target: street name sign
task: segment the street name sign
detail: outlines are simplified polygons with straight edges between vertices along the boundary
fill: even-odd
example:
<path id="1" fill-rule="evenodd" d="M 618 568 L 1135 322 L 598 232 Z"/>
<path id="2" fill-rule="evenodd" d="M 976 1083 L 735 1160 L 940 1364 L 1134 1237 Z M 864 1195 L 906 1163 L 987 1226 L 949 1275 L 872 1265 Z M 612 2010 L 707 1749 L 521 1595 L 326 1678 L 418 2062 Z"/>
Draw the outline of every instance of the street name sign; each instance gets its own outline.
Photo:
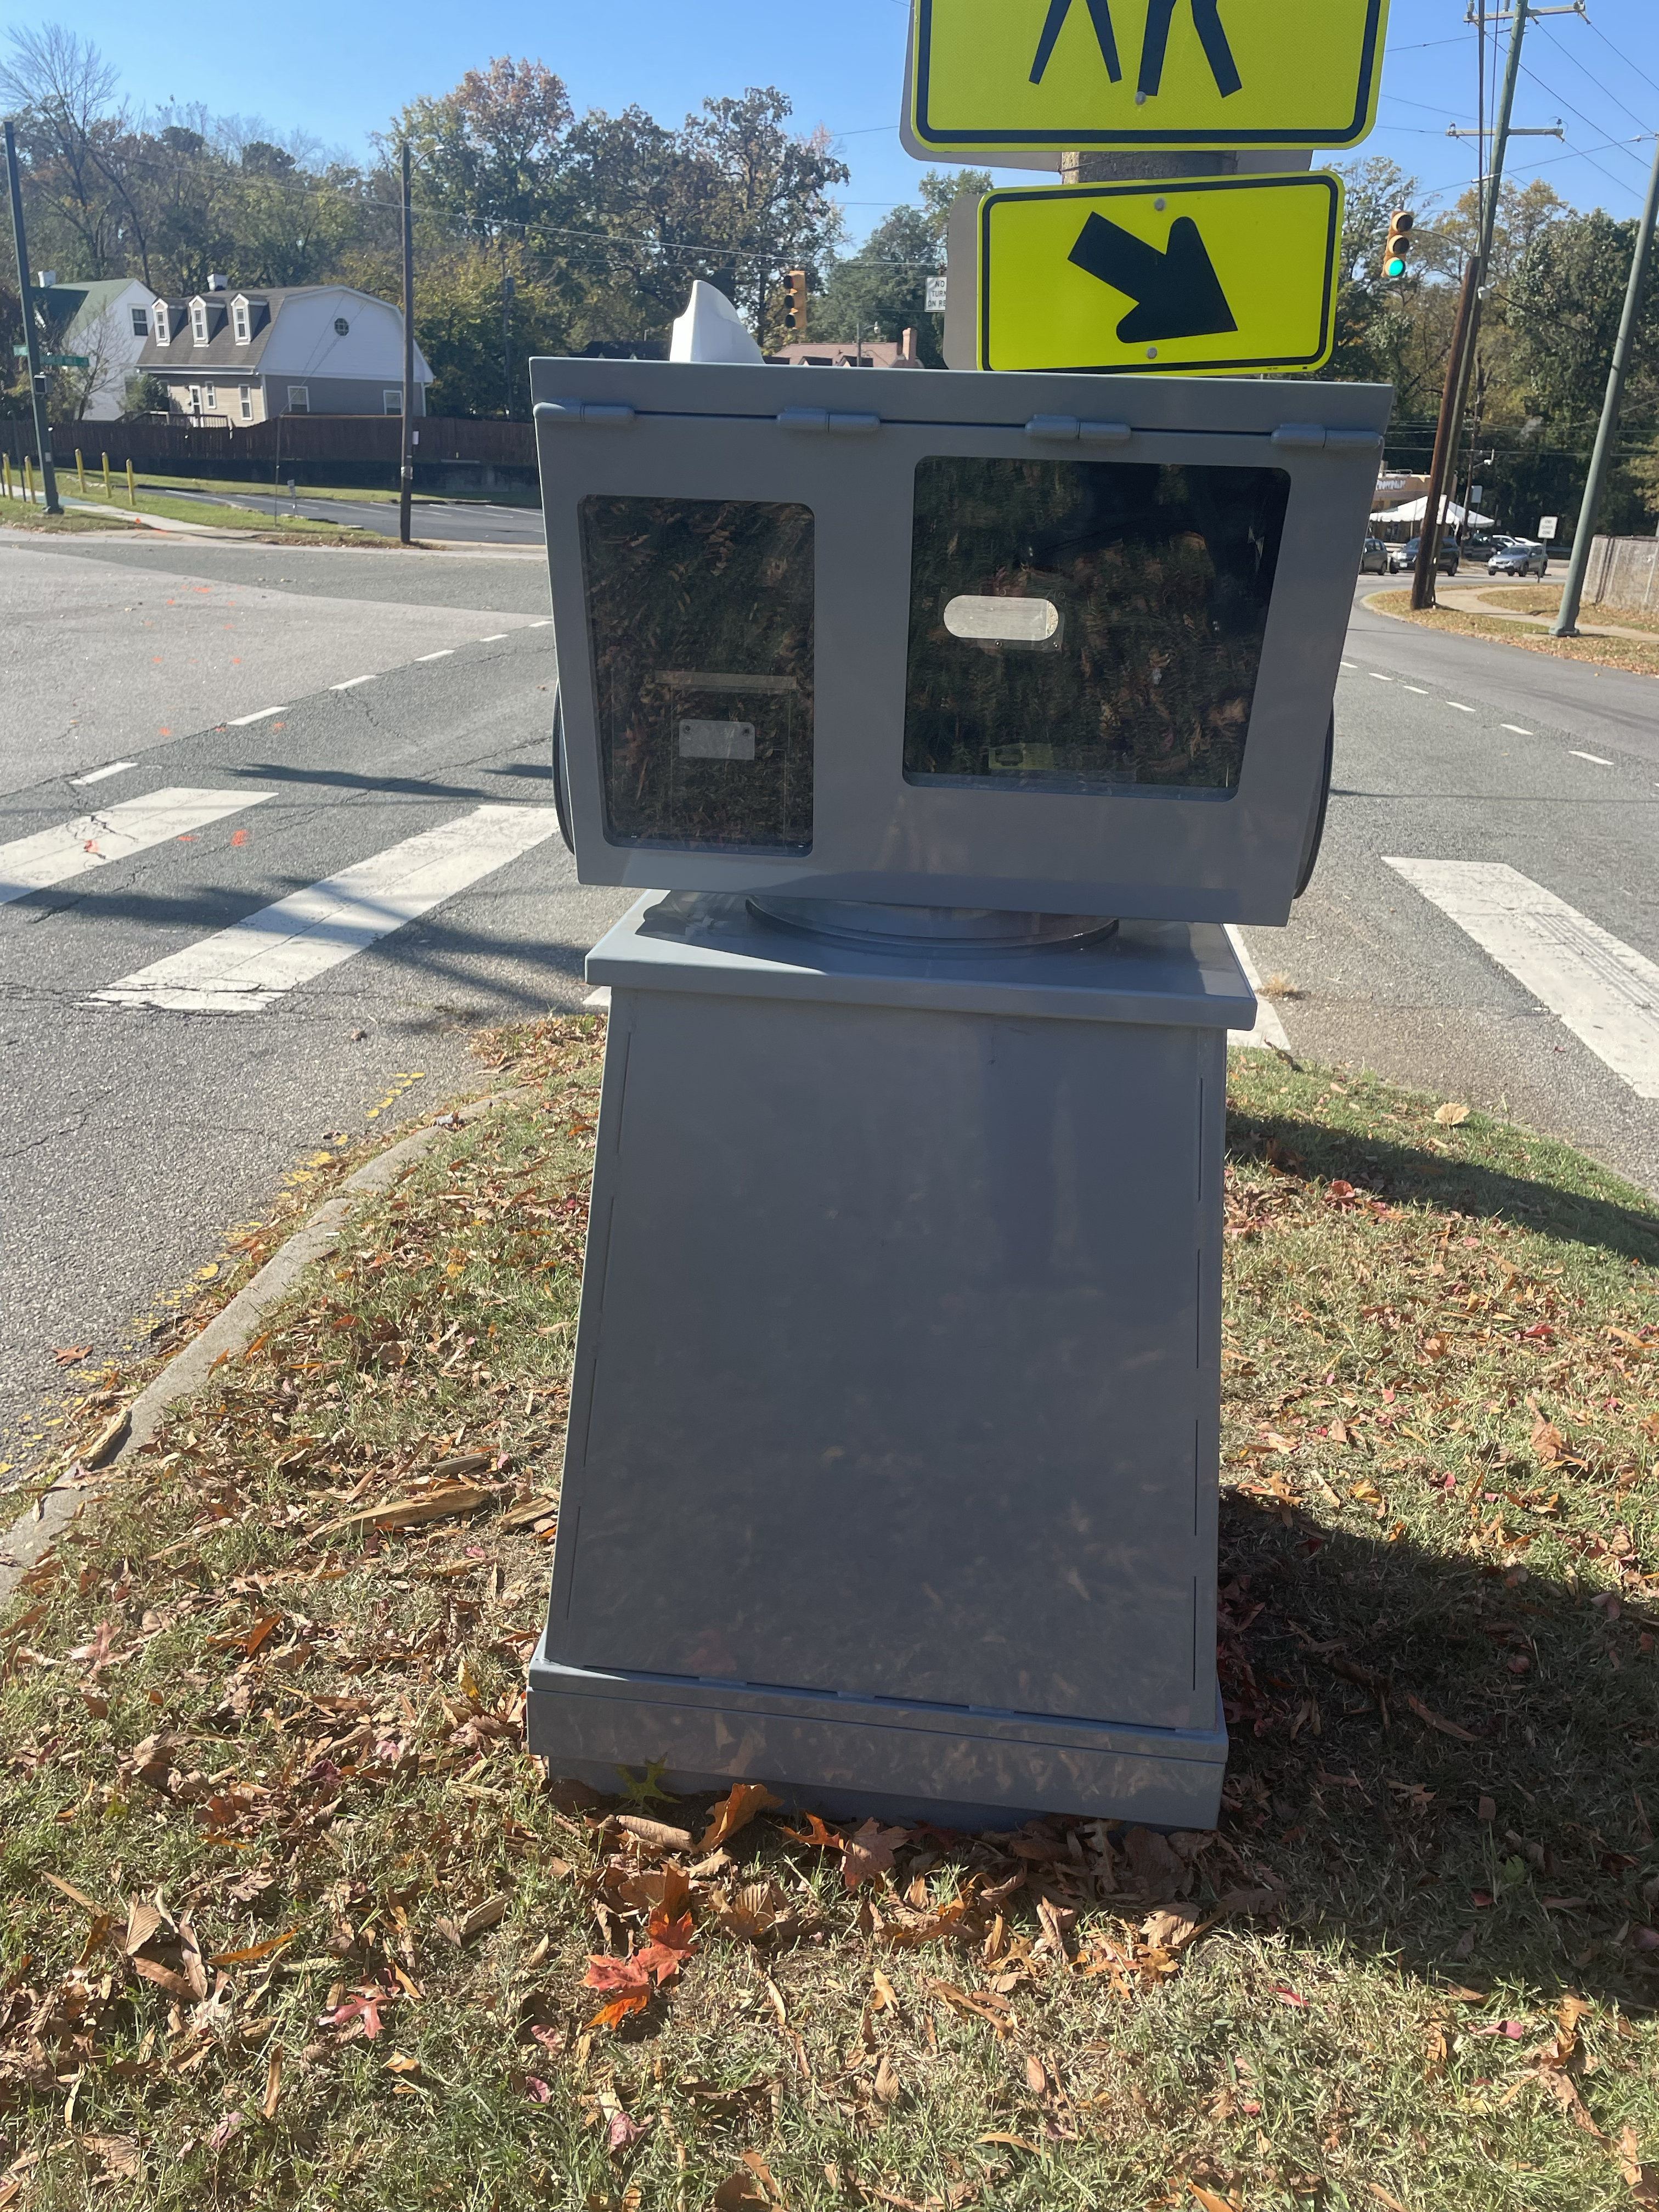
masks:
<path id="1" fill-rule="evenodd" d="M 72 354 L 46 352 L 40 356 L 40 362 L 42 368 L 84 368 L 90 367 L 90 357 Z M 14 355 L 19 358 L 27 358 L 27 349 L 26 344 L 14 344 Z"/>
<path id="2" fill-rule="evenodd" d="M 1340 179 L 1327 173 L 1112 185 L 1038 186 L 995 190 L 979 203 L 976 366 L 988 370 L 1083 369 L 1214 374 L 1318 369 L 1331 356 L 1343 200 Z"/>
<path id="3" fill-rule="evenodd" d="M 1348 148 L 1364 139 L 1374 126 L 1389 0 L 913 0 L 910 133 L 923 157 L 964 160 L 1073 149 Z"/>

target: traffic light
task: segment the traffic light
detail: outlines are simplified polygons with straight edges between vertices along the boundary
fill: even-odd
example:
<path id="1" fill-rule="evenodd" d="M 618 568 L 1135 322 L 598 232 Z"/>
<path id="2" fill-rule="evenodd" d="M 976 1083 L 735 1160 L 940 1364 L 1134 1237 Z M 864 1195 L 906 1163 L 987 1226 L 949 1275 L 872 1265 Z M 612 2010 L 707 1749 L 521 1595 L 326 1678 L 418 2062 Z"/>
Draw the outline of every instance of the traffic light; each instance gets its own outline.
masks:
<path id="1" fill-rule="evenodd" d="M 784 286 L 786 328 L 792 337 L 804 337 L 806 331 L 807 301 L 807 274 L 804 269 L 793 269 L 787 271 Z"/>
<path id="2" fill-rule="evenodd" d="M 1407 272 L 1407 258 L 1412 251 L 1414 216 L 1407 210 L 1397 210 L 1391 215 L 1389 237 L 1383 261 L 1383 274 L 1393 280 L 1403 277 Z"/>

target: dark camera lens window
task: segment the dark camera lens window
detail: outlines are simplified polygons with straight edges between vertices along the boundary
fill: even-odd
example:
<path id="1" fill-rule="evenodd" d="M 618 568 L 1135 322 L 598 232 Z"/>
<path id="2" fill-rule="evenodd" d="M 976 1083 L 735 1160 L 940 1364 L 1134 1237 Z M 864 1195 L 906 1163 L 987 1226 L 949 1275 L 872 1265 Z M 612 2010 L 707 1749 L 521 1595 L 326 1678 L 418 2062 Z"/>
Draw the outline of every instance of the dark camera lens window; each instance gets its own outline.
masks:
<path id="1" fill-rule="evenodd" d="M 807 850 L 812 836 L 814 540 L 812 512 L 801 504 L 592 496 L 580 506 L 586 601 L 592 653 L 607 835 L 613 842 L 682 848 Z"/>
<path id="2" fill-rule="evenodd" d="M 915 477 L 904 758 L 906 780 L 1060 792 L 1158 787 L 1224 795 L 1238 784 L 1288 495 L 1287 474 L 1270 468 L 933 457 L 919 463 Z"/>

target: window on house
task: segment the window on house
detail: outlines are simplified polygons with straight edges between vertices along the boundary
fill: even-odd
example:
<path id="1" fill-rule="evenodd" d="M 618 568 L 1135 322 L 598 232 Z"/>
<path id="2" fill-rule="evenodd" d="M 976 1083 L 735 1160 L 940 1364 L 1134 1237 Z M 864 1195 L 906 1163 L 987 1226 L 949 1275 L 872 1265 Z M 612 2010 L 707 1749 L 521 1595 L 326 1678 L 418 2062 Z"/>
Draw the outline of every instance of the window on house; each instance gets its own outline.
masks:
<path id="1" fill-rule="evenodd" d="M 288 386 L 288 412 L 309 414 L 308 386 L 301 385 Z"/>
<path id="2" fill-rule="evenodd" d="M 388 416 L 400 416 L 402 411 L 402 392 L 400 388 L 387 388 L 383 390 L 383 412 Z"/>
<path id="3" fill-rule="evenodd" d="M 240 418 L 245 422 L 252 420 L 252 386 L 244 383 L 239 388 L 239 403 Z"/>
<path id="4" fill-rule="evenodd" d="M 149 336 L 149 322 L 148 312 L 143 307 L 134 307 L 130 310 L 132 332 L 135 336 L 144 337 Z"/>
<path id="5" fill-rule="evenodd" d="M 235 342 L 246 344 L 250 337 L 250 319 L 248 305 L 245 300 L 239 299 L 233 303 L 233 325 Z"/>
<path id="6" fill-rule="evenodd" d="M 191 302 L 190 313 L 193 341 L 200 345 L 208 342 L 208 321 L 206 307 L 201 301 Z"/>
<path id="7" fill-rule="evenodd" d="M 168 311 L 165 303 L 157 301 L 155 309 L 155 335 L 158 342 L 164 344 L 169 343 L 171 337 Z"/>
<path id="8" fill-rule="evenodd" d="M 204 393 L 206 411 L 210 412 L 217 411 L 216 386 L 210 384 L 206 386 Z"/>
<path id="9" fill-rule="evenodd" d="M 192 385 L 188 388 L 189 411 L 193 415 L 199 415 L 202 411 L 202 395 L 201 387 Z"/>

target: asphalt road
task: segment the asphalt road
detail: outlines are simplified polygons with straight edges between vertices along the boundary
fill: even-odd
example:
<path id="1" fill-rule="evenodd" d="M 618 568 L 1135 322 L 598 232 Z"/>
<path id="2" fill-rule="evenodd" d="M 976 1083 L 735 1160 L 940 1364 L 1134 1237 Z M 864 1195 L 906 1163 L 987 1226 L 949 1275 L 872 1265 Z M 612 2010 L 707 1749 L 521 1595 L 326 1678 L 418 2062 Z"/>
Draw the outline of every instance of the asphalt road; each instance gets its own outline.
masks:
<path id="1" fill-rule="evenodd" d="M 1648 1189 L 1659 1194 L 1659 1104 L 1638 1094 L 1504 967 L 1387 862 L 1392 859 L 1502 864 L 1553 894 L 1649 962 L 1659 962 L 1659 682 L 1419 627 L 1369 611 L 1362 602 L 1381 587 L 1368 577 L 1358 589 L 1336 702 L 1335 771 L 1324 845 L 1315 876 L 1286 928 L 1243 933 L 1259 974 L 1283 975 L 1301 994 L 1277 1003 L 1293 1050 L 1313 1060 L 1351 1062 L 1569 1139 Z M 1647 1017 L 1659 1036 L 1659 1005 Z"/>
<path id="2" fill-rule="evenodd" d="M 536 553 L 359 551 L 164 539 L 41 538 L 0 531 L 0 677 L 9 707 L 0 737 L 0 1207 L 9 1312 L 0 1361 L 0 1462 L 12 1458 L 57 1376 L 52 1350 L 82 1343 L 110 1354 L 325 1141 L 383 1127 L 481 1076 L 465 1042 L 482 1025 L 580 1003 L 582 955 L 630 897 L 581 887 L 550 826 L 545 756 L 553 665 L 544 563 Z M 1565 1136 L 1659 1192 L 1656 1105 L 1419 886 L 1410 869 L 1499 863 L 1609 936 L 1610 959 L 1659 960 L 1659 693 L 1650 681 L 1408 627 L 1357 607 L 1338 695 L 1336 779 L 1322 865 L 1287 928 L 1244 933 L 1257 969 L 1295 988 L 1278 1006 L 1297 1054 L 1360 1064 Z M 325 908 L 330 955 L 308 967 L 297 922 Z M 276 905 L 289 921 L 236 928 Z"/>
<path id="3" fill-rule="evenodd" d="M 453 544 L 521 544 L 540 546 L 545 542 L 541 506 L 445 500 L 418 493 L 412 502 L 411 532 L 417 538 Z M 395 502 L 301 495 L 292 502 L 284 490 L 274 507 L 277 517 L 294 514 L 394 538 L 398 534 L 398 508 Z M 274 512 L 270 493 L 198 491 L 176 486 L 149 488 L 169 499 L 189 500 L 212 506 L 246 506 L 256 520 L 270 521 Z"/>
<path id="4" fill-rule="evenodd" d="M 0 644 L 9 711 L 0 738 L 0 848 L 28 854 L 84 819 L 114 848 L 123 808 L 161 793 L 206 793 L 219 818 L 174 822 L 146 848 L 8 902 L 0 867 L 0 1208 L 9 1317 L 0 1338 L 0 1438 L 21 1433 L 54 1376 L 53 1350 L 85 1342 L 106 1354 L 131 1339 L 160 1295 L 185 1282 L 331 1133 L 361 1136 L 483 1077 L 465 1044 L 478 1027 L 581 1003 L 584 951 L 631 897 L 581 888 L 551 826 L 546 735 L 554 665 L 543 561 L 150 541 L 40 540 L 0 532 L 0 604 L 31 611 Z M 279 901 L 453 823 L 462 842 L 427 862 L 449 896 L 302 986 L 233 1016 L 88 1001 L 92 995 Z M 356 920 L 425 892 L 415 878 L 356 886 Z M 481 820 L 541 841 L 465 881 L 495 854 L 470 826 Z M 284 711 L 240 727 L 227 720 L 264 704 Z M 134 765 L 83 786 L 73 781 L 124 760 Z"/>

